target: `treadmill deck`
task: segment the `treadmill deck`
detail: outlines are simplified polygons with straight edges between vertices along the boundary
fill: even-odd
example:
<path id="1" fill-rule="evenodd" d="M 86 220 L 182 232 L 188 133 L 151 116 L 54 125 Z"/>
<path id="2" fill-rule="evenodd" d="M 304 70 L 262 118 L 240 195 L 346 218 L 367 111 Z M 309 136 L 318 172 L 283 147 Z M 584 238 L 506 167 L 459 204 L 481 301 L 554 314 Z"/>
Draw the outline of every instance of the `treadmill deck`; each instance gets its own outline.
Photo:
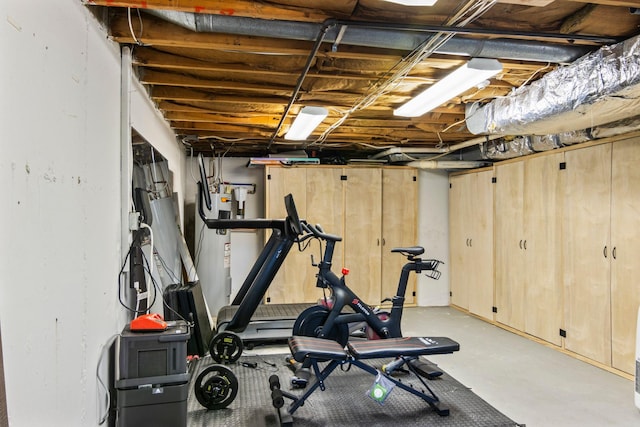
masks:
<path id="1" fill-rule="evenodd" d="M 260 304 L 256 310 L 245 330 L 241 332 L 236 332 L 243 342 L 274 341 L 285 340 L 291 336 L 294 323 L 300 314 L 307 308 L 317 304 L 311 303 L 297 303 L 295 304 Z M 217 325 L 217 331 L 224 331 L 237 311 L 238 306 L 226 306 L 221 308 L 218 314 Z"/>

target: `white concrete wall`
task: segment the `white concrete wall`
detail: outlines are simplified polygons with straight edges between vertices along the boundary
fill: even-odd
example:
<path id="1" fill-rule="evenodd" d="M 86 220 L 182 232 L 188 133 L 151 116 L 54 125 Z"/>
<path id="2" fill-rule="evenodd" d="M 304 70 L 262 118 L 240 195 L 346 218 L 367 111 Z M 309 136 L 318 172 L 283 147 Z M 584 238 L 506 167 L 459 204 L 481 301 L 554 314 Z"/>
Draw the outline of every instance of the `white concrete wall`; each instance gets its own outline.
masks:
<path id="1" fill-rule="evenodd" d="M 449 305 L 449 295 L 450 290 L 449 279 L 448 196 L 449 190 L 448 173 L 437 170 L 420 170 L 418 176 L 420 190 L 418 216 L 419 235 L 418 244 L 425 248 L 425 258 L 439 259 L 445 263 L 438 268 L 442 274 L 439 280 L 434 280 L 421 275 L 418 282 L 418 306 L 444 306 Z"/>
<path id="2" fill-rule="evenodd" d="M 118 273 L 121 265 L 120 220 L 121 205 L 120 196 L 120 51 L 79 0 L 5 0 L 0 3 L 0 169 L 0 193 L 3 202 L 0 212 L 0 315 L 9 422 L 11 426 L 95 426 L 105 397 L 96 380 L 96 369 L 105 343 L 122 329 L 128 315 L 118 302 Z M 140 85 L 134 85 L 132 93 L 132 118 L 136 127 L 147 139 L 161 146 L 161 152 L 173 165 L 178 190 L 183 194 L 184 178 L 181 154 L 175 145 L 170 131 L 159 119 L 149 101 L 142 98 Z"/>

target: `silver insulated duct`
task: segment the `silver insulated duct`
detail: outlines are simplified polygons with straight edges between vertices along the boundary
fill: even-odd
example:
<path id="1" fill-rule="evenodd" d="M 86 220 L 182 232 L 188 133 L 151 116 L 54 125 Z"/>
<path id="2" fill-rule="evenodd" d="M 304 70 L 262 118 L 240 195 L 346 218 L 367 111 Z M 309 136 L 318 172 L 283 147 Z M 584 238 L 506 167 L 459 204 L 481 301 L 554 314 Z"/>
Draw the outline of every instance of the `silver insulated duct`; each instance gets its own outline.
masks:
<path id="1" fill-rule="evenodd" d="M 514 90 L 509 96 L 496 99 L 484 106 L 471 106 L 467 108 L 466 119 L 467 128 L 475 134 L 520 135 L 544 135 L 592 128 L 596 126 L 635 116 L 640 106 L 640 37 L 636 36 L 624 42 L 602 48 L 579 59 L 571 65 L 559 68 L 549 73 L 539 80 Z"/>
<path id="2" fill-rule="evenodd" d="M 172 23 L 196 32 L 212 32 L 296 40 L 314 41 L 323 24 L 278 20 L 270 20 L 246 17 L 191 13 L 162 10 L 146 10 L 150 13 Z M 571 63 L 591 50 L 588 46 L 553 44 L 538 41 L 514 40 L 507 38 L 479 39 L 454 37 L 437 49 L 435 53 L 451 55 L 557 63 Z M 354 22 L 349 25 L 336 20 L 337 24 L 329 28 L 324 38 L 324 42 L 333 43 L 336 50 L 339 45 L 363 46 L 411 51 L 422 44 L 430 31 L 411 31 L 412 26 L 408 25 L 403 29 L 384 28 L 384 24 L 379 24 L 379 28 L 372 24 Z M 461 33 L 467 30 L 463 28 L 458 28 Z M 431 33 L 437 32 L 436 26 Z"/>

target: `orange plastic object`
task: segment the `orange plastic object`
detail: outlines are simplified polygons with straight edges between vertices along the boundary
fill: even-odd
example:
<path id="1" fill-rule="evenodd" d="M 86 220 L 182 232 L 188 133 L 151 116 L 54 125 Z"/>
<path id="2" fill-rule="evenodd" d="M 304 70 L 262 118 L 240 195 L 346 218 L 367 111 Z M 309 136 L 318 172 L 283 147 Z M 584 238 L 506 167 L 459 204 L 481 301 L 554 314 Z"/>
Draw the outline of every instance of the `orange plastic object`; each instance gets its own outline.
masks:
<path id="1" fill-rule="evenodd" d="M 156 313 L 147 314 L 141 315 L 134 319 L 130 323 L 130 327 L 131 331 L 162 331 L 167 329 L 167 324 L 161 315 Z"/>

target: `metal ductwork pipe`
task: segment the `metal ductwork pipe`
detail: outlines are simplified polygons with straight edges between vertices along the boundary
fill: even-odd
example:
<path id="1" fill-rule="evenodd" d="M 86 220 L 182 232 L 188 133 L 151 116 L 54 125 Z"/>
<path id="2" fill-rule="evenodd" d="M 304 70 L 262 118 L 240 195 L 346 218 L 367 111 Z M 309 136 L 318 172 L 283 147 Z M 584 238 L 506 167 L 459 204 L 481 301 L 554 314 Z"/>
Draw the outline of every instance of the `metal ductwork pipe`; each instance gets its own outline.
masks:
<path id="1" fill-rule="evenodd" d="M 515 90 L 508 96 L 496 99 L 483 106 L 469 105 L 466 112 L 466 126 L 473 134 L 524 135 L 541 135 L 568 132 L 590 128 L 630 117 L 635 116 L 640 108 L 640 35 L 612 46 L 607 46 L 582 58 L 570 65 L 553 70 L 540 79 Z"/>
<path id="2" fill-rule="evenodd" d="M 323 24 L 277 20 L 266 20 L 254 18 L 205 14 L 199 14 L 158 10 L 147 11 L 163 19 L 196 32 L 212 32 L 307 41 L 314 41 Z M 547 42 L 521 41 L 505 38 L 494 38 L 487 40 L 454 37 L 434 52 L 440 54 L 544 62 L 549 62 L 557 64 L 570 63 L 593 50 L 587 46 L 551 45 Z M 337 25 L 327 32 L 324 41 L 329 43 L 410 51 L 421 45 L 429 34 L 438 32 L 475 33 L 486 33 L 482 31 L 455 27 L 399 26 L 391 26 L 387 28 L 382 24 L 336 21 Z M 601 43 L 614 41 L 609 39 L 586 38 Z M 557 35 L 555 38 L 581 38 L 574 35 Z M 490 33 L 495 37 L 501 35 L 500 31 Z M 506 35 L 515 35 L 511 32 L 502 32 Z M 550 36 L 539 33 L 540 37 Z"/>

